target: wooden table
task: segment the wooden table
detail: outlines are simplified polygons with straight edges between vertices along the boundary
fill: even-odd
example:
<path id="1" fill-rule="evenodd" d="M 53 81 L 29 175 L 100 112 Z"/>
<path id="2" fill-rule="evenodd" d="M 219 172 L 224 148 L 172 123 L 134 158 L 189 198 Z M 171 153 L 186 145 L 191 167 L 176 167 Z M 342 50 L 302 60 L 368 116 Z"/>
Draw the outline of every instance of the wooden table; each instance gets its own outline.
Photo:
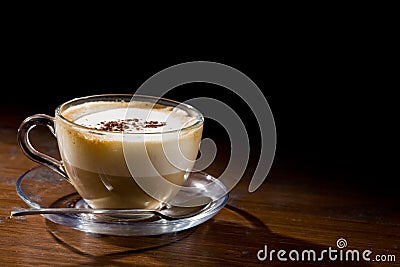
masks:
<path id="1" fill-rule="evenodd" d="M 18 125 L 28 113 L 12 114 L 3 112 L 0 133 L 0 266 L 9 266 L 196 266 L 304 266 L 400 266 L 400 219 L 398 197 L 394 194 L 394 190 L 375 192 L 372 183 L 363 184 L 352 184 L 349 173 L 308 167 L 281 156 L 276 158 L 266 181 L 257 191 L 250 193 L 246 190 L 257 158 L 253 158 L 248 170 L 237 186 L 231 191 L 228 204 L 213 218 L 194 228 L 171 235 L 151 237 L 117 237 L 88 234 L 75 230 L 61 230 L 41 216 L 34 216 L 18 218 L 9 218 L 11 210 L 28 206 L 17 196 L 15 184 L 20 175 L 37 164 L 26 158 L 17 146 L 16 137 Z M 41 149 L 56 156 L 57 152 L 54 140 L 50 135 L 40 134 L 33 136 Z M 345 252 L 350 250 L 354 253 L 359 252 L 359 261 L 345 260 L 345 253 L 342 259 L 334 259 L 334 251 L 329 258 L 329 249 Z M 210 174 L 217 175 L 221 170 L 223 156 L 207 169 Z M 306 260 L 311 250 L 315 252 L 318 259 L 323 254 L 323 261 Z M 342 238 L 347 242 L 347 247 L 338 250 L 337 241 Z M 367 249 L 372 252 L 365 254 L 371 261 L 363 260 L 362 255 Z M 296 252 L 300 255 L 298 260 L 290 260 L 296 256 Z M 379 258 L 391 262 L 377 262 Z M 301 261 L 301 255 L 307 257 Z"/>

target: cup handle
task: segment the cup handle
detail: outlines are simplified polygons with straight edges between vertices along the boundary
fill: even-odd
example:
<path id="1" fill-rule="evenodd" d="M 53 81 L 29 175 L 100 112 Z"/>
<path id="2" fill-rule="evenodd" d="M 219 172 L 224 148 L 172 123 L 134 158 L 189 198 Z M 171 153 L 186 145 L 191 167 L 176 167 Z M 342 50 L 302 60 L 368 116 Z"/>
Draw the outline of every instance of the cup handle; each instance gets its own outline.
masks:
<path id="1" fill-rule="evenodd" d="M 29 133 L 34 127 L 39 126 L 46 126 L 50 131 L 56 138 L 54 123 L 54 117 L 44 114 L 36 114 L 26 118 L 21 124 L 18 130 L 17 137 L 18 143 L 20 147 L 26 156 L 32 160 L 45 166 L 51 169 L 59 174 L 64 178 L 69 181 L 70 180 L 64 169 L 62 162 L 35 149 L 32 145 L 29 138 Z"/>

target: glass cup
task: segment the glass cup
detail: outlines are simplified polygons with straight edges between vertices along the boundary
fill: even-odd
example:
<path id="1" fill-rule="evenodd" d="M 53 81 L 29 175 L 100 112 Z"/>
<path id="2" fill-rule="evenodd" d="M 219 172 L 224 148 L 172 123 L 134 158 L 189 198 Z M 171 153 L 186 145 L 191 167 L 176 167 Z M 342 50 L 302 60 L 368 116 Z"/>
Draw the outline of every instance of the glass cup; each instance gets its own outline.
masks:
<path id="1" fill-rule="evenodd" d="M 192 169 L 198 153 L 202 134 L 204 119 L 201 113 L 192 106 L 172 100 L 150 96 L 122 94 L 106 94 L 76 98 L 62 104 L 56 108 L 54 117 L 44 114 L 35 114 L 25 119 L 19 127 L 17 136 L 19 145 L 27 157 L 51 169 L 61 175 L 71 183 L 85 202 L 93 208 L 118 208 L 159 209 L 175 196 L 184 183 Z M 29 139 L 29 131 L 39 125 L 46 126 L 56 138 L 61 157 L 60 161 L 35 149 Z"/>

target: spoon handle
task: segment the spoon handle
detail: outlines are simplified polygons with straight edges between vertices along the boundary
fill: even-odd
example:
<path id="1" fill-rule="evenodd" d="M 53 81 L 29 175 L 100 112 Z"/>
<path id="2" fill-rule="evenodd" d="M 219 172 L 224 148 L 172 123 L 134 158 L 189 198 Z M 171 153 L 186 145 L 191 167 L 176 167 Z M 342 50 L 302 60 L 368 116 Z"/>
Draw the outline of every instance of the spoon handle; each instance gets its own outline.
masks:
<path id="1" fill-rule="evenodd" d="M 11 217 L 31 215 L 40 214 L 79 214 L 86 213 L 95 214 L 116 215 L 120 215 L 125 214 L 134 215 L 139 214 L 137 215 L 148 214 L 156 214 L 157 212 L 156 210 L 134 209 L 100 209 L 78 208 L 39 208 L 35 209 L 22 209 L 11 211 Z"/>

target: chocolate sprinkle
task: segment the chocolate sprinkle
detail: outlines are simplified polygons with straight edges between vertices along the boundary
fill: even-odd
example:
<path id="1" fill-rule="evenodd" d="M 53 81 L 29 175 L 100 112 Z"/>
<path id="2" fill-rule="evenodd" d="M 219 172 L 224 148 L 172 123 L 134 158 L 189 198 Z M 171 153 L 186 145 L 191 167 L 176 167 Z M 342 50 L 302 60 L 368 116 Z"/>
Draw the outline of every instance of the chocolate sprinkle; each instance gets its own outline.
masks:
<path id="1" fill-rule="evenodd" d="M 134 119 L 130 119 L 111 121 L 103 121 L 99 123 L 95 126 L 96 129 L 101 130 L 112 132 L 131 132 L 134 128 L 138 131 L 142 130 L 145 128 L 155 128 L 162 127 L 166 125 L 166 122 L 156 121 L 147 121 L 141 122 L 143 121 L 137 118 L 132 118 Z"/>

